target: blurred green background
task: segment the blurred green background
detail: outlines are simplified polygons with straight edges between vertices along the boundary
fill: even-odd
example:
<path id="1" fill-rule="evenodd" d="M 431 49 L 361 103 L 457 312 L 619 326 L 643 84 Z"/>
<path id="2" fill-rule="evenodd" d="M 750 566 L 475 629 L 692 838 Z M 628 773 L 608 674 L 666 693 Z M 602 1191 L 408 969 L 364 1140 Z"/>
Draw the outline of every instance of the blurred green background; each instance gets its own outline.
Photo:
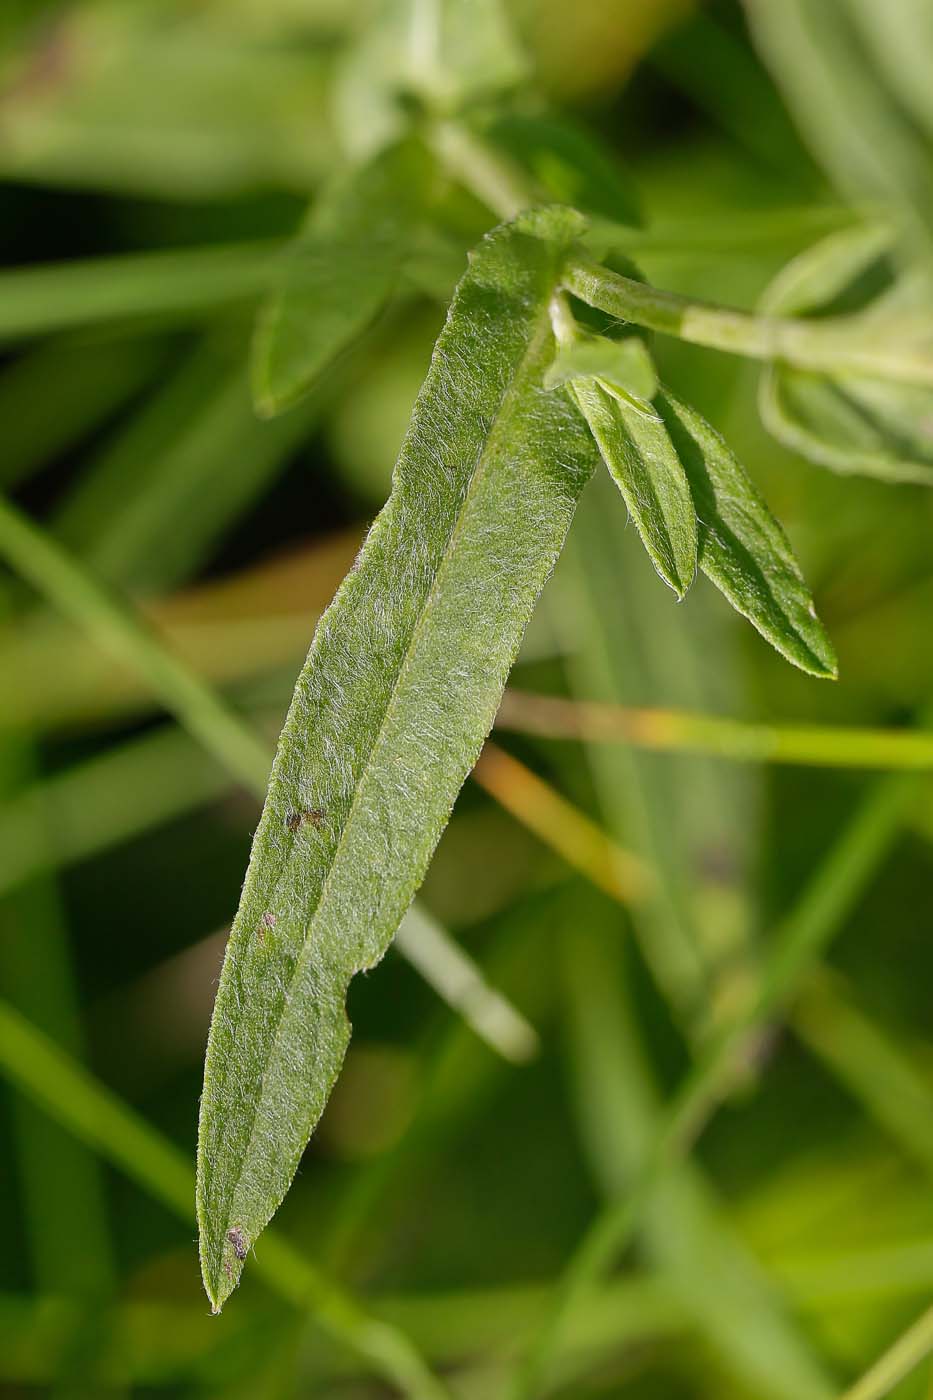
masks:
<path id="1" fill-rule="evenodd" d="M 930 1041 L 932 827 L 929 780 L 658 753 L 501 730 L 494 753 L 463 792 L 423 889 L 423 902 L 537 1033 L 495 1007 L 491 1046 L 396 953 L 350 989 L 354 1036 L 345 1070 L 276 1224 L 294 1248 L 416 1342 L 458 1397 L 497 1397 L 546 1312 L 550 1291 L 588 1228 L 629 1186 L 670 1095 L 755 988 L 779 939 L 813 951 L 781 1006 L 731 1064 L 726 1096 L 689 1156 L 658 1170 L 628 1249 L 567 1319 L 536 1393 L 557 1395 L 830 1397 L 870 1364 L 928 1303 L 933 1285 L 933 1062 Z M 0 488 L 154 628 L 154 634 L 273 741 L 314 627 L 380 504 L 450 290 L 406 292 L 299 408 L 265 423 L 251 409 L 247 368 L 252 320 L 270 263 L 322 183 L 364 149 L 374 129 L 357 65 L 377 22 L 364 0 L 3 0 L 0 32 Z M 252 1269 L 220 1319 L 209 1317 L 187 1205 L 205 1036 L 225 938 L 246 863 L 258 802 L 175 724 L 153 687 L 10 569 L 0 591 L 0 951 L 4 1244 L 0 1256 L 0 1395 L 377 1396 L 391 1393 L 327 1328 Z M 862 205 L 882 205 L 928 229 L 933 172 L 933 21 L 926 3 L 843 0 L 692 4 L 687 0 L 514 0 L 510 15 L 527 90 L 591 128 L 639 194 L 648 230 L 636 258 L 656 285 L 751 309 L 779 267 Z M 832 475 L 779 448 L 757 418 L 755 366 L 658 338 L 660 373 L 726 434 L 790 534 L 840 656 L 840 683 L 823 685 L 793 671 L 702 584 L 680 606 L 657 581 L 606 479 L 593 482 L 512 680 L 520 690 L 722 714 L 750 721 L 896 726 L 922 722 L 933 700 L 933 495 L 921 488 Z M 617 845 L 656 871 L 656 897 L 632 901 Z M 465 201 L 460 259 L 493 217 Z M 904 1399 L 931 1394 L 929 1362 L 898 1385 Z"/>

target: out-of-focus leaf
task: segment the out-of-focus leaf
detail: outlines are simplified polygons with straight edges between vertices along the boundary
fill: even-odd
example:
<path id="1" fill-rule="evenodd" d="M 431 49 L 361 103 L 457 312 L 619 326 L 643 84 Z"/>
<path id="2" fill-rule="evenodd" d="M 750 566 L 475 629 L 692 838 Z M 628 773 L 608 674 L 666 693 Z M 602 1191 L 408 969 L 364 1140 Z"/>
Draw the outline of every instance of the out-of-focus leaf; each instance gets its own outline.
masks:
<path id="1" fill-rule="evenodd" d="M 761 300 L 761 310 L 769 314 L 801 315 L 818 313 L 851 313 L 862 309 L 884 288 L 889 288 L 895 275 L 891 257 L 895 235 L 891 226 L 878 222 L 869 222 L 838 230 L 816 243 L 785 265 L 769 285 Z"/>
<path id="2" fill-rule="evenodd" d="M 464 780 L 489 729 L 533 603 L 553 565 L 596 455 L 582 424 L 563 396 L 544 393 L 541 380 L 554 352 L 548 309 L 566 250 L 579 233 L 580 219 L 568 210 L 542 210 L 492 232 L 476 249 L 438 342 L 395 474 L 392 497 L 317 632 L 284 729 L 221 979 L 209 1041 L 199 1141 L 198 1205 L 205 1286 L 217 1307 L 236 1285 L 247 1253 L 282 1199 L 340 1068 L 350 1033 L 343 1002 L 352 975 L 379 962 L 417 887 Z"/>
<path id="3" fill-rule="evenodd" d="M 315 423 L 320 407 L 317 397 L 302 405 L 300 411 L 271 423 L 258 421 L 253 410 L 245 362 L 232 362 L 213 345 L 200 346 L 94 462 L 68 497 L 55 522 L 56 535 L 81 554 L 97 575 L 136 592 L 157 593 L 185 581 L 208 559 L 236 522 L 281 472 Z"/>
<path id="4" fill-rule="evenodd" d="M 837 670 L 833 648 L 815 612 L 812 598 L 785 535 L 731 450 L 716 431 L 694 410 L 662 390 L 655 399 L 691 486 L 699 527 L 699 566 L 740 614 L 744 615 L 773 647 L 795 665 L 816 677 L 835 677 Z"/>
<path id="5" fill-rule="evenodd" d="M 613 223 L 635 225 L 641 224 L 641 211 L 637 193 L 613 151 L 603 147 L 596 136 L 567 118 L 553 113 L 530 114 L 511 113 L 495 117 L 484 130 L 485 137 L 526 171 L 549 196 Z"/>
<path id="6" fill-rule="evenodd" d="M 755 1259 L 735 1233 L 714 1191 L 693 1162 L 677 1162 L 655 1172 L 642 1204 L 641 1226 L 645 1250 L 656 1268 L 694 1318 L 698 1330 L 719 1357 L 737 1386 L 768 1400 L 826 1400 L 833 1392 L 830 1380 L 776 1290 L 763 1277 Z M 581 899 L 574 904 L 563 943 L 574 1108 L 582 1146 L 598 1185 L 610 1199 L 625 1197 L 658 1128 L 659 1098 L 632 1005 L 631 978 L 618 951 L 621 945 L 612 916 L 593 900 L 584 903 L 585 917 L 580 919 Z M 740 1311 L 743 1326 L 734 1325 Z"/>
<path id="7" fill-rule="evenodd" d="M 259 315 L 253 349 L 252 372 L 255 403 L 262 416 L 272 417 L 303 398 L 325 367 L 370 324 L 391 295 L 408 259 L 431 192 L 435 167 L 424 147 L 411 140 L 381 153 L 359 171 L 337 183 L 313 209 L 306 231 L 298 237 L 287 254 L 279 286 Z"/>
<path id="8" fill-rule="evenodd" d="M 758 392 L 761 415 L 768 430 L 781 442 L 815 462 L 840 473 L 871 475 L 887 481 L 933 485 L 933 392 L 924 387 L 851 374 L 816 374 L 778 363 L 765 367 Z M 867 225 L 837 232 L 797 257 L 784 268 L 765 293 L 762 308 L 770 314 L 808 316 L 854 312 L 863 328 L 895 343 L 933 345 L 933 275 L 922 263 L 905 273 L 899 268 L 892 229 L 881 225 Z"/>
<path id="9" fill-rule="evenodd" d="M 47 23 L 27 26 L 20 49 L 11 58 L 0 136 L 0 172 L 8 178 L 106 190 L 149 197 L 202 201 L 259 189 L 282 188 L 307 194 L 333 163 L 334 141 L 327 107 L 333 59 L 326 47 L 251 42 L 230 23 L 229 7 L 175 5 L 162 0 L 98 0 L 94 4 L 61 5 Z"/>
<path id="10" fill-rule="evenodd" d="M 436 111 L 449 113 L 474 100 L 513 87 L 527 72 L 526 60 L 511 31 L 501 0 L 385 0 L 363 29 L 363 37 L 346 59 L 336 85 L 335 110 L 344 144 L 357 156 L 367 156 L 401 135 L 407 124 L 404 103 L 412 97 Z"/>
<path id="11" fill-rule="evenodd" d="M 752 37 L 804 139 L 841 190 L 860 203 L 873 198 L 890 203 L 909 221 L 914 236 L 929 249 L 930 216 L 933 211 L 933 170 L 928 143 L 903 107 L 899 82 L 890 84 L 878 66 L 878 45 L 866 42 L 849 13 L 849 0 L 785 0 L 778 6 L 767 0 L 744 0 Z M 878 23 L 888 27 L 888 4 L 878 5 Z M 923 44 L 922 28 L 917 33 L 918 44 Z M 895 0 L 894 9 L 904 2 Z"/>
<path id="12" fill-rule="evenodd" d="M 79 446 L 132 399 L 166 359 L 167 347 L 161 339 L 140 339 L 127 343 L 103 343 L 95 346 L 51 343 L 18 357 L 0 376 L 0 421 L 3 425 L 3 451 L 0 460 L 0 486 L 8 491 L 55 459 L 58 453 Z M 49 412 L 49 384 L 55 385 L 55 412 Z"/>
<path id="13" fill-rule="evenodd" d="M 886 0 L 882 6 L 874 0 L 844 0 L 856 26 L 862 33 L 880 72 L 885 78 L 890 88 L 933 138 L 933 85 L 929 79 L 933 68 L 933 9 L 926 0 Z"/>
<path id="14" fill-rule="evenodd" d="M 695 576 L 697 557 L 697 531 L 696 514 L 687 477 L 665 427 L 657 416 L 649 416 L 612 392 L 600 379 L 575 379 L 571 390 L 594 436 L 604 460 L 623 497 L 657 572 L 682 599 Z"/>
<path id="15" fill-rule="evenodd" d="M 0 342 L 19 340 L 63 330 L 149 319 L 158 322 L 198 322 L 215 310 L 257 299 L 270 285 L 278 242 L 156 252 L 4 269 L 0 272 Z"/>
<path id="16" fill-rule="evenodd" d="M 760 382 L 759 403 L 763 423 L 779 441 L 812 461 L 841 474 L 862 474 L 888 481 L 933 485 L 933 396 L 926 390 L 852 376 L 831 377 L 810 374 L 783 366 L 766 369 Z"/>

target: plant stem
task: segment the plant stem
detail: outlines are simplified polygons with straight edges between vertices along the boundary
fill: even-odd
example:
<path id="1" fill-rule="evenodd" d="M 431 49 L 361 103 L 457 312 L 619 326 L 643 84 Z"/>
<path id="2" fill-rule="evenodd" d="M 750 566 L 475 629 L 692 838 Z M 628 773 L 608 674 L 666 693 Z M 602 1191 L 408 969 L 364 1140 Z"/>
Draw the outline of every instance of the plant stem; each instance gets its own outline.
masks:
<path id="1" fill-rule="evenodd" d="M 269 770 L 269 753 L 265 743 L 242 722 L 232 709 L 166 648 L 162 641 L 116 596 L 111 593 L 41 529 L 9 503 L 0 498 L 0 553 L 42 594 L 120 660 L 145 677 L 162 700 L 184 726 L 250 790 L 264 790 Z"/>
<path id="2" fill-rule="evenodd" d="M 866 334 L 855 318 L 839 317 L 819 321 L 758 315 L 691 299 L 618 274 L 583 256 L 571 255 L 564 269 L 564 286 L 581 300 L 621 320 L 709 348 L 765 361 L 782 360 L 804 370 L 867 374 L 888 380 L 933 387 L 933 354 L 901 349 L 896 323 L 890 326 L 887 340 L 879 343 L 877 326 Z M 459 123 L 449 121 L 434 128 L 434 145 L 447 168 L 504 220 L 541 199 L 540 191 L 516 166 Z"/>
<path id="3" fill-rule="evenodd" d="M 651 877 L 642 862 L 619 846 L 594 823 L 521 762 L 488 741 L 472 775 L 475 781 L 518 820 L 613 899 L 625 904 L 644 899 L 651 889 Z"/>
<path id="4" fill-rule="evenodd" d="M 893 323 L 887 340 L 880 339 L 877 325 L 871 330 L 869 340 L 855 318 L 840 317 L 819 321 L 763 316 L 701 302 L 653 287 L 611 271 L 580 256 L 571 256 L 565 267 L 564 286 L 583 301 L 619 319 L 699 345 L 762 360 L 782 360 L 804 370 L 869 374 L 884 379 L 933 387 L 933 356 L 902 349 Z"/>
<path id="5" fill-rule="evenodd" d="M 914 1064 L 911 1056 L 868 1017 L 846 994 L 840 979 L 824 969 L 808 976 L 801 995 L 795 999 L 792 1021 L 793 1031 L 810 1051 L 819 1057 L 841 1083 L 860 1103 L 868 1115 L 916 1162 L 933 1178 L 933 1094 L 923 1073 Z"/>
<path id="6" fill-rule="evenodd" d="M 459 122 L 437 122 L 432 132 L 433 143 L 438 155 L 449 171 L 503 220 L 510 220 L 524 209 L 540 201 L 539 193 L 515 164 L 498 153 Z"/>
<path id="7" fill-rule="evenodd" d="M 847 1390 L 840 1400 L 879 1400 L 886 1395 L 933 1351 L 933 1306 L 931 1306 L 852 1387 Z"/>
<path id="8" fill-rule="evenodd" d="M 696 712 L 649 708 L 631 708 L 610 703 L 573 700 L 508 689 L 496 720 L 497 727 L 552 739 L 573 739 L 591 742 L 622 743 L 649 750 L 695 752 L 734 761 L 829 767 L 924 771 L 933 770 L 933 733 L 927 731 L 895 730 L 855 727 L 780 725 L 750 722 Z"/>

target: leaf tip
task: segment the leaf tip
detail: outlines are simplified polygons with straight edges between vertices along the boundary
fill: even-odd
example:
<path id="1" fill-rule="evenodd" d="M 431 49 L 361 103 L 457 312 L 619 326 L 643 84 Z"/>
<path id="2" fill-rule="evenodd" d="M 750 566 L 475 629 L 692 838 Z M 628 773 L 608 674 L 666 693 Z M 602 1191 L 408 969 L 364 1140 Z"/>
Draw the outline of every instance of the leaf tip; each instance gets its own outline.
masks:
<path id="1" fill-rule="evenodd" d="M 204 1288 L 211 1306 L 212 1315 L 219 1315 L 226 1301 L 239 1283 L 247 1251 L 241 1231 L 230 1229 L 222 1241 L 216 1244 L 202 1236 L 202 1279 Z"/>

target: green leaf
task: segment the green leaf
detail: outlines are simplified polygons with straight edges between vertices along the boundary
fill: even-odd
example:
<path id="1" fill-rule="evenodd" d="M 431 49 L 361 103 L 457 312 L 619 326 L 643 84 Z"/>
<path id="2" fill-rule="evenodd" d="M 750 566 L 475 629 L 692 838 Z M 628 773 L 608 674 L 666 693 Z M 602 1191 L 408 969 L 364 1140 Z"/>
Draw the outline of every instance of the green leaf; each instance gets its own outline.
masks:
<path id="1" fill-rule="evenodd" d="M 933 210 L 933 175 L 928 144 L 906 107 L 904 84 L 900 71 L 896 83 L 889 83 L 880 47 L 871 32 L 859 34 L 847 13 L 848 5 L 829 0 L 817 5 L 805 0 L 785 0 L 778 6 L 763 0 L 745 0 L 750 35 L 804 139 L 838 188 L 855 203 L 875 202 L 907 215 L 914 226 L 913 232 L 928 241 L 930 215 Z M 891 11 L 898 8 L 897 0 L 880 7 L 877 25 L 891 30 Z M 914 56 L 925 53 L 923 28 L 907 23 L 914 32 Z"/>
<path id="2" fill-rule="evenodd" d="M 648 402 L 653 398 L 658 386 L 657 375 L 649 352 L 642 339 L 611 340 L 605 337 L 581 336 L 576 340 L 560 347 L 558 354 L 545 379 L 545 388 L 552 388 L 578 378 L 599 378 L 610 389 L 619 390 L 645 402 L 646 409 L 651 412 Z"/>
<path id="3" fill-rule="evenodd" d="M 397 287 L 431 194 L 435 167 L 424 146 L 414 141 L 406 141 L 382 152 L 361 169 L 332 187 L 313 210 L 306 231 L 297 238 L 286 255 L 279 284 L 258 317 L 252 357 L 253 392 L 258 413 L 271 418 L 303 399 L 334 358 L 358 337 L 376 317 Z"/>
<path id="4" fill-rule="evenodd" d="M 817 464 L 839 473 L 872 476 L 884 481 L 933 485 L 933 394 L 922 388 L 850 376 L 829 377 L 800 371 L 782 365 L 766 369 L 759 383 L 759 409 L 764 426 L 781 443 Z"/>
<path id="5" fill-rule="evenodd" d="M 782 444 L 839 473 L 870 475 L 886 481 L 933 485 L 933 392 L 929 388 L 851 373 L 819 374 L 776 362 L 763 371 L 759 386 L 759 409 L 765 426 Z M 882 225 L 868 225 L 838 232 L 807 250 L 784 268 L 765 293 L 763 309 L 770 314 L 806 316 L 853 313 L 853 334 L 882 343 L 922 346 L 930 344 L 933 315 L 933 287 L 929 270 L 921 266 L 911 275 L 900 272 L 894 257 L 892 230 Z"/>
<path id="6" fill-rule="evenodd" d="M 788 660 L 813 676 L 835 678 L 838 670 L 832 646 L 817 616 L 811 596 L 785 535 L 731 450 L 716 431 L 694 410 L 662 390 L 655 400 L 690 483 L 699 524 L 699 566 L 739 613 L 747 617 L 766 640 Z"/>
<path id="7" fill-rule="evenodd" d="M 554 351 L 548 308 L 566 251 L 579 232 L 579 215 L 555 208 L 530 214 L 489 234 L 474 252 L 443 329 L 396 468 L 392 496 L 317 631 L 284 728 L 222 975 L 209 1038 L 199 1140 L 198 1203 L 204 1283 L 217 1308 L 237 1283 L 245 1256 L 284 1196 L 338 1073 L 350 1035 L 344 1004 L 350 978 L 381 959 L 421 879 L 457 795 L 490 727 L 533 604 L 558 555 L 578 498 L 596 463 L 591 441 L 571 404 L 540 387 Z"/>
<path id="8" fill-rule="evenodd" d="M 618 487 L 655 568 L 681 599 L 694 579 L 697 561 L 697 525 L 692 496 L 685 472 L 663 423 L 612 393 L 610 386 L 597 379 L 576 379 L 571 390 L 589 426 L 612 477 Z"/>
<path id="9" fill-rule="evenodd" d="M 638 195 L 612 150 L 603 147 L 591 132 L 562 116 L 552 113 L 529 114 L 509 113 L 497 116 L 485 127 L 485 137 L 523 168 L 551 197 L 614 224 L 633 226 L 642 222 Z"/>
<path id="10" fill-rule="evenodd" d="M 799 315 L 830 310 L 836 314 L 862 309 L 870 297 L 877 294 L 881 286 L 890 285 L 892 273 L 889 261 L 893 240 L 892 228 L 881 223 L 868 223 L 839 230 L 822 239 L 786 264 L 767 288 L 761 302 L 762 312 L 778 315 Z"/>
<path id="11" fill-rule="evenodd" d="M 334 105 L 343 145 L 357 157 L 367 156 L 401 135 L 409 125 L 411 100 L 436 116 L 453 115 L 468 105 L 510 89 L 527 76 L 528 62 L 513 33 L 502 0 L 382 0 L 361 30 L 361 38 L 346 57 L 338 74 Z"/>

